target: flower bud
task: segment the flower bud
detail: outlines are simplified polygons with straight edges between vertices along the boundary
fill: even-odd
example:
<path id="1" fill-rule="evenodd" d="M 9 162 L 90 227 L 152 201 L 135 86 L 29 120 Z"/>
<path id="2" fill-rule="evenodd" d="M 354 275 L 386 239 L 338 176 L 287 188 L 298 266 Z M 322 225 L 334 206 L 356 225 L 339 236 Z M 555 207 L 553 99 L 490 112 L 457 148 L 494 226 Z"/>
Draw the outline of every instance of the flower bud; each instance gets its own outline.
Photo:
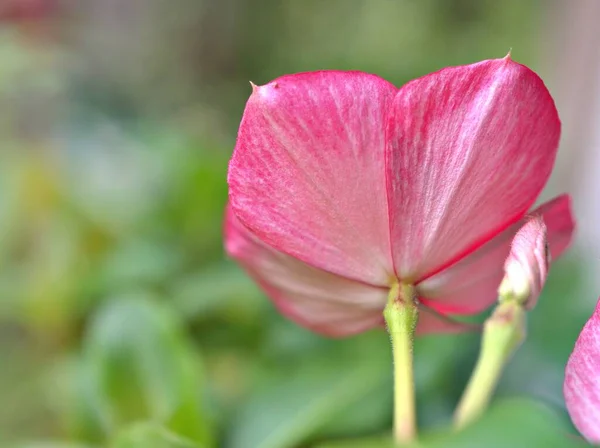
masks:
<path id="1" fill-rule="evenodd" d="M 538 216 L 527 221 L 516 234 L 512 242 L 511 249 L 504 266 L 505 276 L 499 287 L 498 292 L 501 301 L 508 300 L 515 300 L 529 309 L 533 308 L 540 294 L 547 277 L 550 259 L 550 253 L 548 247 L 546 226 L 542 218 Z"/>

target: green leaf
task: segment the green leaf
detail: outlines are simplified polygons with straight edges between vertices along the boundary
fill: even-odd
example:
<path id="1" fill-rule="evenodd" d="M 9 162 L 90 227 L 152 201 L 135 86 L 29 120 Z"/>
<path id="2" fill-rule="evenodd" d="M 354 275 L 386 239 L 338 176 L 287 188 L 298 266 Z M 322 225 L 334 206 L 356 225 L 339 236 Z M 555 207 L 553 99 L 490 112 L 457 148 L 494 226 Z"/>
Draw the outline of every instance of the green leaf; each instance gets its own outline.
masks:
<path id="1" fill-rule="evenodd" d="M 151 420 L 162 424 L 176 433 L 208 446 L 212 439 L 209 423 L 201 401 L 202 376 L 198 357 L 186 339 L 179 319 L 165 306 L 151 300 L 140 292 L 108 302 L 95 317 L 84 340 L 84 368 L 87 385 L 87 401 L 93 403 L 100 420 L 100 424 L 109 435 L 135 421 Z"/>
<path id="2" fill-rule="evenodd" d="M 356 421 L 355 415 L 344 414 L 353 409 L 359 409 L 368 397 L 374 394 L 379 397 L 381 389 L 391 389 L 388 346 L 385 334 L 377 334 L 380 344 L 352 344 L 354 351 L 349 353 L 339 349 L 345 344 L 347 349 L 351 346 L 340 341 L 340 347 L 318 358 L 314 357 L 296 369 L 291 373 L 274 374 L 267 378 L 264 387 L 258 389 L 243 408 L 234 424 L 227 446 L 231 448 L 278 448 L 293 447 L 320 434 L 338 432 L 343 429 L 354 432 L 345 425 L 344 419 Z M 338 419 L 337 424 L 330 424 Z M 385 405 L 390 406 L 389 400 Z"/>
<path id="3" fill-rule="evenodd" d="M 230 261 L 226 261 L 212 265 L 176 282 L 170 295 L 175 307 L 187 317 L 207 317 L 224 310 L 247 315 L 255 319 L 258 311 L 268 306 L 268 301 L 260 291 L 253 280 L 238 267 Z"/>
<path id="4" fill-rule="evenodd" d="M 426 433 L 416 442 L 405 447 L 407 448 L 515 448 L 576 448 L 589 446 L 582 438 L 569 433 L 566 424 L 555 412 L 541 404 L 528 399 L 514 398 L 501 400 L 493 406 L 480 420 L 458 433 L 448 429 L 431 433 Z M 395 448 L 389 437 L 376 438 L 350 441 L 343 441 L 321 444 L 318 448 Z"/>
<path id="5" fill-rule="evenodd" d="M 114 441 L 110 444 L 110 448 L 201 448 L 201 446 L 187 439 L 181 437 L 162 426 L 147 422 L 132 425 L 119 432 Z"/>
<path id="6" fill-rule="evenodd" d="M 181 265 L 182 255 L 178 250 L 169 245 L 137 238 L 128 238 L 113 247 L 102 262 L 95 280 L 101 290 L 119 290 L 134 285 L 154 285 L 167 280 L 177 272 Z"/>
<path id="7" fill-rule="evenodd" d="M 317 431 L 316 435 L 320 439 L 347 436 L 354 434 L 367 434 L 375 432 L 382 429 L 382 423 L 390 421 L 391 412 L 393 408 L 393 397 L 392 392 L 393 388 L 391 372 L 380 372 L 387 375 L 378 374 L 374 376 L 372 386 L 365 390 L 364 394 L 358 396 L 354 399 L 352 404 L 332 415 L 330 420 L 324 422 L 324 426 Z"/>
<path id="8" fill-rule="evenodd" d="M 458 335 L 430 335 L 415 339 L 415 372 L 418 409 L 418 419 L 421 424 L 428 426 L 447 421 L 453 410 L 457 398 L 452 395 L 458 384 L 462 386 L 461 380 L 457 376 L 457 369 L 464 363 L 465 351 L 468 351 L 471 339 L 480 335 L 460 334 Z M 382 374 L 387 375 L 386 380 L 364 397 L 357 406 L 350 407 L 339 414 L 318 433 L 319 436 L 350 436 L 357 433 L 370 434 L 382 429 L 382 425 L 391 425 L 393 402 L 392 366 L 390 357 L 388 364 L 382 367 Z M 369 338 L 364 341 L 371 345 L 365 350 L 389 350 L 391 357 L 391 348 L 387 338 Z M 442 395 L 441 390 L 447 392 Z"/>
<path id="9" fill-rule="evenodd" d="M 482 419 L 458 434 L 446 433 L 432 438 L 431 442 L 424 446 L 437 447 L 458 448 L 481 447 L 484 441 L 486 448 L 504 448 L 508 446 L 515 447 L 573 448 L 589 446 L 583 439 L 570 434 L 564 421 L 556 412 L 542 404 L 528 399 L 520 398 L 512 398 L 498 401 Z"/>
<path id="10" fill-rule="evenodd" d="M 90 445 L 76 443 L 62 442 L 39 441 L 37 442 L 29 442 L 21 444 L 13 445 L 12 444 L 12 448 L 97 448 Z"/>

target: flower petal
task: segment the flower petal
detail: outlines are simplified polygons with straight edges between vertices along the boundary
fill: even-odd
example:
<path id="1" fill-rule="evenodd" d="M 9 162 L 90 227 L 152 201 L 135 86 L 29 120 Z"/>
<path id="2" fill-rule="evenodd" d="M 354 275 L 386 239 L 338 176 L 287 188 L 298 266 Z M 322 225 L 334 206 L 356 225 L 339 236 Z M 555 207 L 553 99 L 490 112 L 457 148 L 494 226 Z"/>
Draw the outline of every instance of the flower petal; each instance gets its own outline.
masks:
<path id="1" fill-rule="evenodd" d="M 229 207 L 226 213 L 225 233 L 226 247 L 228 254 L 236 259 L 255 280 L 272 300 L 282 314 L 302 326 L 321 334 L 338 337 L 359 333 L 374 327 L 384 327 L 383 310 L 387 301 L 388 289 L 368 285 L 318 269 L 268 246 L 241 224 Z M 471 326 L 461 324 L 424 308 L 420 313 L 417 334 L 421 335 L 429 333 L 453 333 L 472 330 Z"/>
<path id="2" fill-rule="evenodd" d="M 600 443 L 600 300 L 592 316 L 585 325 L 577 340 L 573 351 L 566 366 L 563 390 L 567 409 L 575 426 L 584 437 L 591 443 Z"/>
<path id="3" fill-rule="evenodd" d="M 524 218 L 501 233 L 469 255 L 450 267 L 426 279 L 416 286 L 423 303 L 441 312 L 456 314 L 473 314 L 483 311 L 497 300 L 497 289 L 503 277 L 503 265 L 510 251 L 511 242 L 515 234 L 528 218 Z M 546 225 L 548 242 L 552 260 L 556 260 L 570 245 L 575 227 L 571 209 L 571 198 L 567 195 L 562 195 L 538 207 L 530 214 L 542 216 Z"/>
<path id="4" fill-rule="evenodd" d="M 395 270 L 401 279 L 417 282 L 453 264 L 520 219 L 534 202 L 548 178 L 554 163 L 560 132 L 560 123 L 554 103 L 542 80 L 531 70 L 507 58 L 487 61 L 467 66 L 448 68 L 408 83 L 399 90 L 388 118 L 386 164 L 390 213 L 391 234 Z"/>
<path id="5" fill-rule="evenodd" d="M 293 257 L 271 248 L 242 225 L 229 207 L 226 216 L 225 233 L 226 249 L 230 256 L 237 260 L 255 280 L 273 301 L 281 313 L 295 322 L 316 332 L 331 336 L 344 336 L 361 332 L 369 328 L 380 325 L 383 319 L 382 313 L 387 300 L 388 289 L 373 286 L 339 276 L 311 266 Z"/>
<path id="6" fill-rule="evenodd" d="M 281 77 L 264 86 L 256 87 L 246 105 L 228 175 L 231 205 L 240 220 L 270 246 L 321 269 L 350 278 L 380 286 L 387 286 L 393 273 L 390 250 L 385 177 L 385 120 L 389 106 L 397 90 L 393 85 L 376 76 L 358 72 L 323 71 Z"/>

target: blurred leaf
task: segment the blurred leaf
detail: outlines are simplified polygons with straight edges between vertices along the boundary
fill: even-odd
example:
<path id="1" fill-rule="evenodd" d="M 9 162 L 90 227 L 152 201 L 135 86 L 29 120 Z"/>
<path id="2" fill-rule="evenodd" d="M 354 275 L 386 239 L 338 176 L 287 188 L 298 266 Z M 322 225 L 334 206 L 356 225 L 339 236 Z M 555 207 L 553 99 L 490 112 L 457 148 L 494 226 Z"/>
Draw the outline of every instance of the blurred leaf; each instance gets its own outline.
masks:
<path id="1" fill-rule="evenodd" d="M 269 360 L 275 364 L 272 368 L 266 367 L 265 387 L 256 391 L 243 408 L 232 430 L 229 446 L 235 448 L 243 446 L 272 447 L 287 447 L 304 440 L 375 433 L 391 425 L 392 396 L 391 352 L 387 335 L 382 331 L 375 331 L 344 340 L 329 340 L 318 337 L 287 322 L 283 325 L 272 327 L 268 339 L 269 343 L 262 347 L 269 352 Z M 464 359 L 477 335 L 432 336 L 418 338 L 415 349 L 416 361 L 417 393 L 420 405 L 420 420 L 431 424 L 449 416 L 462 387 L 460 375 Z M 288 356 L 288 351 L 295 352 L 294 356 Z M 337 401 L 338 393 L 344 397 Z M 290 368 L 297 365 L 302 368 Z"/>
<path id="2" fill-rule="evenodd" d="M 82 444 L 78 443 L 60 442 L 28 442 L 28 443 L 13 445 L 12 448 L 97 448 L 90 445 Z"/>
<path id="3" fill-rule="evenodd" d="M 462 392 L 466 381 L 471 372 L 472 364 L 468 361 L 471 355 L 478 353 L 480 334 L 476 332 L 454 335 L 442 334 L 422 336 L 416 339 L 414 351 L 415 357 L 415 376 L 418 407 L 417 412 L 418 421 L 425 427 L 442 424 L 449 419 Z"/>
<path id="4" fill-rule="evenodd" d="M 203 446 L 194 443 L 193 441 L 183 438 L 163 427 L 157 424 L 145 423 L 137 423 L 130 426 L 119 432 L 114 441 L 110 444 L 110 448 L 200 448 Z"/>
<path id="5" fill-rule="evenodd" d="M 408 445 L 397 445 L 387 436 L 378 436 L 380 437 L 375 437 L 363 439 L 350 440 L 350 439 L 342 441 L 326 442 L 322 444 L 318 444 L 315 448 L 396 448 L 400 447 L 409 448 L 427 448 L 428 446 L 421 443 L 416 443 Z"/>
<path id="6" fill-rule="evenodd" d="M 576 339 L 584 324 L 591 314 L 592 306 L 586 306 L 584 289 L 586 272 L 586 266 L 580 261 L 571 257 L 559 260 L 551 271 L 542 296 L 537 305 L 530 315 L 528 337 L 542 355 L 552 358 L 557 358 L 566 361 L 571 352 Z M 594 294 L 594 304 L 596 296 Z M 560 325 L 555 324 L 560 321 Z"/>
<path id="7" fill-rule="evenodd" d="M 74 440 L 84 440 L 90 443 L 100 443 L 105 441 L 107 435 L 110 431 L 109 423 L 107 414 L 102 406 L 101 389 L 93 385 L 93 366 L 81 357 L 67 358 L 57 366 L 51 379 L 55 385 L 55 389 L 51 398 L 62 415 L 67 431 Z"/>
<path id="8" fill-rule="evenodd" d="M 139 141 L 128 134 L 123 124 L 94 114 L 91 123 L 83 123 L 86 117 L 86 113 L 77 113 L 77 126 L 69 129 L 66 142 L 67 162 L 63 175 L 69 200 L 82 218 L 114 235 L 135 234 L 139 222 L 148 222 L 147 215 L 163 204 L 158 193 L 168 179 L 156 155 Z"/>
<path id="9" fill-rule="evenodd" d="M 390 421 L 391 411 L 393 407 L 392 392 L 393 388 L 391 374 L 388 374 L 387 378 L 379 380 L 379 384 L 375 384 L 366 392 L 360 396 L 353 399 L 352 404 L 343 409 L 340 409 L 338 413 L 333 415 L 330 421 L 325 421 L 324 426 L 315 433 L 318 438 L 331 438 L 356 434 L 374 433 L 381 428 L 382 423 Z"/>
<path id="10" fill-rule="evenodd" d="M 377 350 L 377 346 L 365 345 L 363 350 L 355 344 L 356 352 L 345 355 L 341 350 L 331 352 L 326 356 L 311 359 L 292 373 L 265 378 L 265 387 L 259 389 L 242 410 L 232 430 L 227 446 L 231 448 L 277 448 L 292 447 L 316 434 L 330 422 L 351 408 L 361 406 L 366 397 L 376 393 L 383 387 L 390 387 L 389 355 L 387 351 L 387 344 L 381 344 L 385 350 Z M 378 335 L 380 340 L 384 335 Z"/>
<path id="11" fill-rule="evenodd" d="M 108 253 L 101 266 L 97 281 L 100 285 L 102 291 L 111 291 L 130 288 L 136 285 L 154 285 L 172 278 L 181 266 L 182 260 L 182 255 L 175 247 L 155 241 L 149 241 L 133 237 L 120 242 Z"/>
<path id="12" fill-rule="evenodd" d="M 267 306 L 268 302 L 256 285 L 242 270 L 231 261 L 226 261 L 206 268 L 175 283 L 171 294 L 174 305 L 186 316 L 202 318 L 225 309 L 230 309 L 238 313 L 242 312 L 255 315 L 257 310 L 263 303 Z"/>
<path id="13" fill-rule="evenodd" d="M 434 434 L 424 434 L 418 442 L 405 446 L 409 448 L 504 448 L 508 447 L 519 448 L 537 447 L 542 448 L 573 448 L 589 446 L 582 438 L 569 434 L 561 418 L 555 413 L 542 404 L 527 399 L 517 398 L 500 400 L 478 421 L 459 433 L 449 430 L 440 431 Z M 392 448 L 396 446 L 387 437 L 321 444 L 318 448 Z"/>
<path id="14" fill-rule="evenodd" d="M 34 249 L 26 256 L 27 260 L 23 265 L 24 282 L 26 286 L 21 301 L 22 310 L 30 324 L 51 337 L 58 339 L 65 338 L 71 331 L 75 320 L 79 313 L 77 298 L 77 291 L 78 281 L 85 266 L 81 259 L 79 250 L 80 236 L 75 224 L 66 220 L 56 218 L 47 220 L 43 225 L 39 225 L 32 233 L 39 232 L 38 236 L 33 238 L 31 242 Z"/>
<path id="15" fill-rule="evenodd" d="M 225 205 L 227 201 L 227 187 L 226 176 L 230 150 L 205 142 L 197 142 L 189 141 L 185 147 L 177 149 L 175 153 L 171 151 L 165 153 L 175 175 L 168 191 L 165 205 L 167 214 L 163 219 L 169 222 L 174 222 L 182 235 L 186 245 L 192 245 L 205 251 L 209 248 L 221 248 L 222 226 Z"/>
<path id="16" fill-rule="evenodd" d="M 589 446 L 584 440 L 569 433 L 564 422 L 557 413 L 540 403 L 525 398 L 512 398 L 498 401 L 482 419 L 458 434 L 447 433 L 433 436 L 426 446 L 454 448 L 480 448 L 484 442 L 486 448 L 502 448 L 509 447 L 572 448 Z"/>
<path id="17" fill-rule="evenodd" d="M 93 401 L 102 421 L 101 426 L 113 432 L 134 421 L 153 419 L 176 433 L 206 445 L 211 441 L 210 428 L 201 401 L 202 378 L 197 357 L 185 337 L 181 323 L 169 308 L 152 301 L 142 293 L 126 296 L 109 302 L 96 315 L 86 336 L 84 345 L 85 359 L 85 369 L 89 372 L 88 399 Z"/>

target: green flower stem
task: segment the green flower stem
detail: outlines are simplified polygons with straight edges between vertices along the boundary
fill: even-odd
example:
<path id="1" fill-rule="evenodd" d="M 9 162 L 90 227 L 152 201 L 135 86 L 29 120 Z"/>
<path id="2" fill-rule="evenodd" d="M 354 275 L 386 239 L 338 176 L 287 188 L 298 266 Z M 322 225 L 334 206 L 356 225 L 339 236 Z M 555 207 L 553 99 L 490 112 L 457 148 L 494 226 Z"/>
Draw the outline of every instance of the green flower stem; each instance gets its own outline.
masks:
<path id="1" fill-rule="evenodd" d="M 413 346 L 415 329 L 418 318 L 418 309 L 416 304 L 414 287 L 402 284 L 396 284 L 391 288 L 387 305 L 384 311 L 384 315 L 392 345 L 394 368 L 394 439 L 399 444 L 411 442 L 416 436 L 415 396 L 413 360 Z"/>
<path id="2" fill-rule="evenodd" d="M 521 305 L 514 300 L 500 303 L 489 318 L 485 321 L 480 354 L 474 371 L 454 415 L 454 428 L 460 429 L 477 419 L 486 409 L 495 390 L 503 369 L 513 353 L 520 345 L 524 339 L 525 333 L 525 311 Z"/>

